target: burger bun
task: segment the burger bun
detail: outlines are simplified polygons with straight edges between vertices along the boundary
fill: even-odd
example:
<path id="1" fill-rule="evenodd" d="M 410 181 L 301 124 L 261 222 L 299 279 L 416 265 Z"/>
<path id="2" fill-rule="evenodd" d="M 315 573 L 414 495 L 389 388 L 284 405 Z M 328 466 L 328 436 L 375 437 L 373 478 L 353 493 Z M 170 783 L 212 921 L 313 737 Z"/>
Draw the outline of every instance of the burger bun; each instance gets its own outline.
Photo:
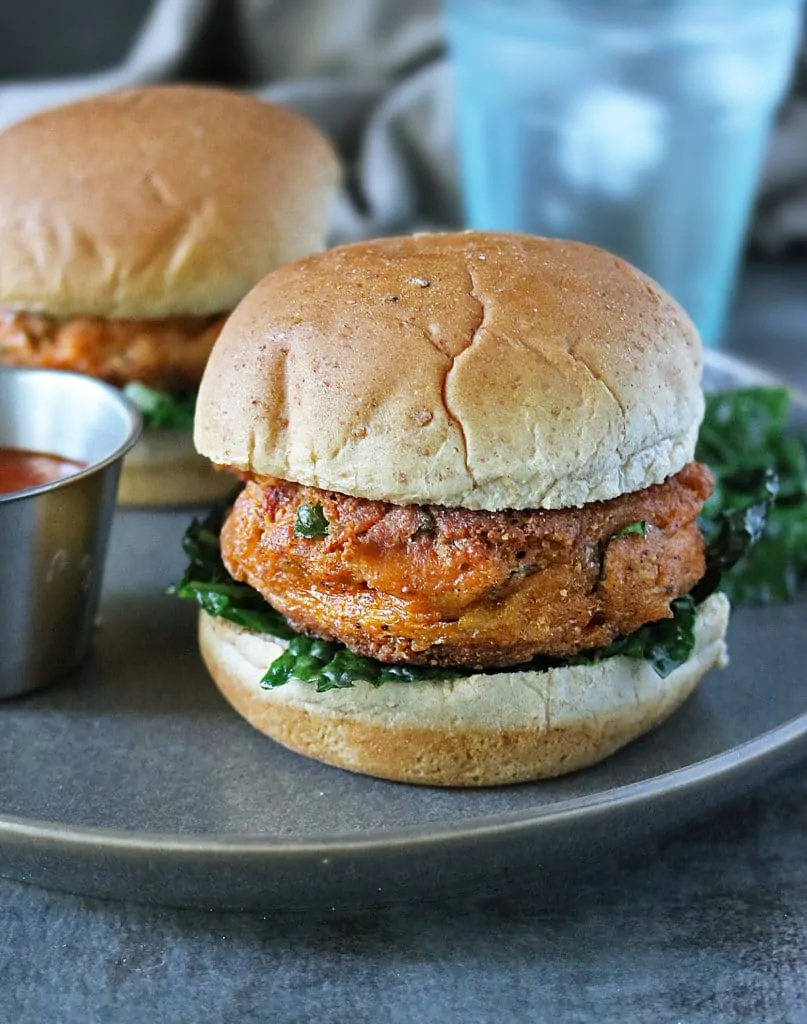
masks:
<path id="1" fill-rule="evenodd" d="M 722 593 L 714 593 L 700 606 L 695 629 L 696 643 L 690 658 L 665 678 L 658 676 L 649 662 L 617 656 L 592 664 L 533 671 L 508 670 L 441 681 L 366 683 L 319 693 L 313 684 L 295 680 L 268 690 L 259 683 L 269 665 L 284 651 L 283 642 L 200 612 L 199 639 L 203 659 L 217 686 L 236 711 L 261 732 L 300 754 L 344 769 L 395 781 L 437 786 L 472 787 L 503 785 L 558 776 L 599 762 L 640 735 L 656 727 L 683 703 L 709 668 L 725 665 L 729 602 Z"/>
<path id="2" fill-rule="evenodd" d="M 269 270 L 322 248 L 331 200 L 340 177 L 339 163 L 328 141 L 310 122 L 291 111 L 236 91 L 201 86 L 165 85 L 111 92 L 52 109 L 15 124 L 0 134 L 0 307 L 58 317 L 151 318 L 228 313 Z"/>
<path id="3" fill-rule="evenodd" d="M 701 342 L 692 321 L 663 289 L 620 258 L 588 244 L 517 235 L 472 231 L 385 239 L 339 247 L 276 270 L 257 285 L 229 318 L 212 352 L 200 389 L 195 426 L 196 448 L 213 462 L 361 498 L 403 504 L 434 504 L 478 510 L 563 508 L 611 498 L 661 482 L 692 460 L 704 404 L 701 389 Z"/>

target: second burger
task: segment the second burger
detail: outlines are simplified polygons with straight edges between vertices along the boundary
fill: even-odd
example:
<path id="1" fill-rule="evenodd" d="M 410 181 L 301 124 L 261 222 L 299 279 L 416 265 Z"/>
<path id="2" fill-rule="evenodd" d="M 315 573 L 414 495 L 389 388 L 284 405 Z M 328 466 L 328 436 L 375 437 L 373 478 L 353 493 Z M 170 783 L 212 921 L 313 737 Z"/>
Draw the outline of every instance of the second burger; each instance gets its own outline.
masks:
<path id="1" fill-rule="evenodd" d="M 46 367 L 85 373 L 123 387 L 144 415 L 146 434 L 124 465 L 119 498 L 124 504 L 178 504 L 199 502 L 227 492 L 233 482 L 195 454 L 190 436 L 196 392 L 209 354 L 226 316 L 257 281 L 276 267 L 323 248 L 330 202 L 340 178 L 338 161 L 329 143 L 310 122 L 287 110 L 228 90 L 187 86 L 161 86 L 105 94 L 42 113 L 17 124 L 0 135 L 0 365 Z"/>

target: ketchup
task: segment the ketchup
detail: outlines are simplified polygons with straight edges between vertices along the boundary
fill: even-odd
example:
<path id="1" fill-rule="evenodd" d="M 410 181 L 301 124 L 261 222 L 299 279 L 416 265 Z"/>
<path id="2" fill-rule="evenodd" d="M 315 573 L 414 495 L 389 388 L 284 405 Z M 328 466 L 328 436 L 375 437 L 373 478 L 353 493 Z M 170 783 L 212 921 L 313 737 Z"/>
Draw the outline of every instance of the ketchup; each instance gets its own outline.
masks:
<path id="1" fill-rule="evenodd" d="M 0 448 L 0 495 L 37 487 L 69 476 L 79 472 L 85 467 L 86 463 L 70 460 L 57 455 L 13 448 Z"/>

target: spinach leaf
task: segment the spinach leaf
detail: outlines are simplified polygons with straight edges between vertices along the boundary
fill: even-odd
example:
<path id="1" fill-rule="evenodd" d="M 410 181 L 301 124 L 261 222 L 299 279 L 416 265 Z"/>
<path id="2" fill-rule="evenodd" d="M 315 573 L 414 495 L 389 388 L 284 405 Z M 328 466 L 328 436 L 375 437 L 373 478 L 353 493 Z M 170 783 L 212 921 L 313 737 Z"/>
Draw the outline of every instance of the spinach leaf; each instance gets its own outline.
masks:
<path id="1" fill-rule="evenodd" d="M 151 388 L 139 382 L 131 382 L 124 387 L 123 392 L 137 408 L 140 413 L 145 427 L 152 428 L 167 428 L 181 430 L 191 430 L 193 426 L 196 399 L 196 395 L 176 396 L 168 392 Z"/>
<path id="2" fill-rule="evenodd" d="M 696 457 L 719 471 L 721 475 L 729 475 L 735 471 L 769 466 L 767 459 L 771 446 L 775 446 L 781 441 L 789 411 L 789 396 L 785 388 L 765 388 L 753 387 L 709 393 L 706 397 L 706 411 L 700 430 Z"/>
<path id="3" fill-rule="evenodd" d="M 776 603 L 794 600 L 803 582 L 807 548 L 807 518 L 802 507 L 774 506 L 761 540 L 750 549 L 734 569 L 722 578 L 721 587 L 735 604 Z"/>
<path id="4" fill-rule="evenodd" d="M 715 492 L 704 508 L 701 525 L 708 542 L 709 570 L 695 593 L 700 598 L 719 584 L 734 603 L 759 603 L 794 599 L 807 567 L 807 448 L 801 438 L 785 433 L 789 414 L 789 394 L 784 388 L 749 388 L 709 394 L 695 458 L 709 465 L 716 477 Z M 744 555 L 741 550 L 744 537 L 753 541 Z M 762 529 L 759 519 L 764 513 L 767 522 Z"/>
<path id="5" fill-rule="evenodd" d="M 183 550 L 190 561 L 180 582 L 169 587 L 167 593 L 181 598 L 193 600 L 210 615 L 223 618 L 261 633 L 266 633 L 282 639 L 291 639 L 297 635 L 282 615 L 270 606 L 257 591 L 248 585 L 234 581 L 227 571 L 221 559 L 219 534 L 225 515 L 225 508 L 216 508 L 202 521 L 194 519 L 188 528 L 183 539 Z"/>
<path id="6" fill-rule="evenodd" d="M 268 689 L 283 685 L 292 679 L 315 683 L 317 692 L 324 692 L 336 688 L 349 688 L 362 679 L 376 686 L 388 681 L 409 681 L 446 678 L 456 676 L 456 672 L 422 666 L 405 666 L 385 665 L 375 660 L 355 654 L 341 644 L 298 635 L 290 641 L 285 652 L 271 664 L 261 681 L 261 685 Z"/>
<path id="7" fill-rule="evenodd" d="M 301 536 L 309 539 L 313 539 L 328 536 L 329 530 L 329 524 L 321 504 L 301 504 L 298 509 L 294 529 L 294 536 Z"/>
<path id="8" fill-rule="evenodd" d="M 628 524 L 620 530 L 614 534 L 612 539 L 620 538 L 632 535 L 646 536 L 647 528 L 647 522 L 643 520 Z"/>
<path id="9" fill-rule="evenodd" d="M 721 586 L 728 591 L 734 582 L 733 578 L 724 576 L 746 557 L 765 534 L 766 525 L 779 490 L 779 481 L 775 473 L 768 470 L 760 472 L 754 485 L 749 480 L 745 507 L 725 507 L 716 515 L 702 523 L 707 542 L 706 549 L 706 573 L 693 590 L 693 595 L 699 603 Z M 743 580 L 743 573 L 736 578 Z"/>
<path id="10" fill-rule="evenodd" d="M 592 664 L 614 656 L 621 656 L 648 661 L 660 677 L 665 678 L 691 656 L 695 643 L 695 626 L 697 615 L 696 603 L 692 596 L 687 595 L 671 603 L 672 618 L 650 623 L 602 648 L 585 652 L 553 664 L 560 665 L 571 665 Z"/>
<path id="11" fill-rule="evenodd" d="M 318 691 L 351 686 L 360 679 L 379 685 L 387 680 L 412 681 L 456 676 L 456 672 L 423 666 L 403 665 L 388 665 L 354 654 L 341 643 L 326 641 L 298 634 L 282 615 L 249 585 L 234 581 L 222 563 L 219 536 L 227 511 L 225 505 L 211 511 L 203 520 L 193 519 L 183 538 L 183 549 L 189 561 L 182 580 L 166 589 L 169 595 L 192 600 L 212 616 L 223 618 L 250 629 L 289 642 L 286 650 L 269 667 L 261 682 L 264 687 L 272 688 L 295 678 L 316 683 Z"/>

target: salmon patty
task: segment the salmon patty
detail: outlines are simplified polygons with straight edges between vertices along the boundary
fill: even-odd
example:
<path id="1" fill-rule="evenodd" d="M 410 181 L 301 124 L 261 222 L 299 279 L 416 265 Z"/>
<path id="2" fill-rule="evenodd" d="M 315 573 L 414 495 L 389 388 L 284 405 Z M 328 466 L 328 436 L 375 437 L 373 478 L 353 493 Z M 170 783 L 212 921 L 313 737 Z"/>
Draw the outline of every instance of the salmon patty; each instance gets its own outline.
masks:
<path id="1" fill-rule="evenodd" d="M 689 592 L 705 571 L 704 544 L 696 519 L 714 484 L 708 468 L 693 462 L 663 483 L 610 500 L 569 509 L 486 512 L 436 506 L 404 506 L 360 499 L 268 478 L 249 478 L 221 532 L 222 557 L 230 575 L 258 590 L 297 630 L 343 643 L 357 653 L 386 661 L 493 669 L 526 662 L 538 655 L 564 657 L 609 643 L 647 623 L 671 616 L 670 601 Z M 295 530 L 301 506 L 313 506 L 326 536 L 305 537 Z"/>
<path id="2" fill-rule="evenodd" d="M 22 312 L 2 311 L 0 315 L 0 365 L 38 367 L 71 370 L 102 379 L 117 386 L 123 386 L 134 381 L 179 394 L 197 389 L 209 354 L 225 320 L 225 316 L 185 317 L 135 320 L 81 319 L 61 320 Z"/>

